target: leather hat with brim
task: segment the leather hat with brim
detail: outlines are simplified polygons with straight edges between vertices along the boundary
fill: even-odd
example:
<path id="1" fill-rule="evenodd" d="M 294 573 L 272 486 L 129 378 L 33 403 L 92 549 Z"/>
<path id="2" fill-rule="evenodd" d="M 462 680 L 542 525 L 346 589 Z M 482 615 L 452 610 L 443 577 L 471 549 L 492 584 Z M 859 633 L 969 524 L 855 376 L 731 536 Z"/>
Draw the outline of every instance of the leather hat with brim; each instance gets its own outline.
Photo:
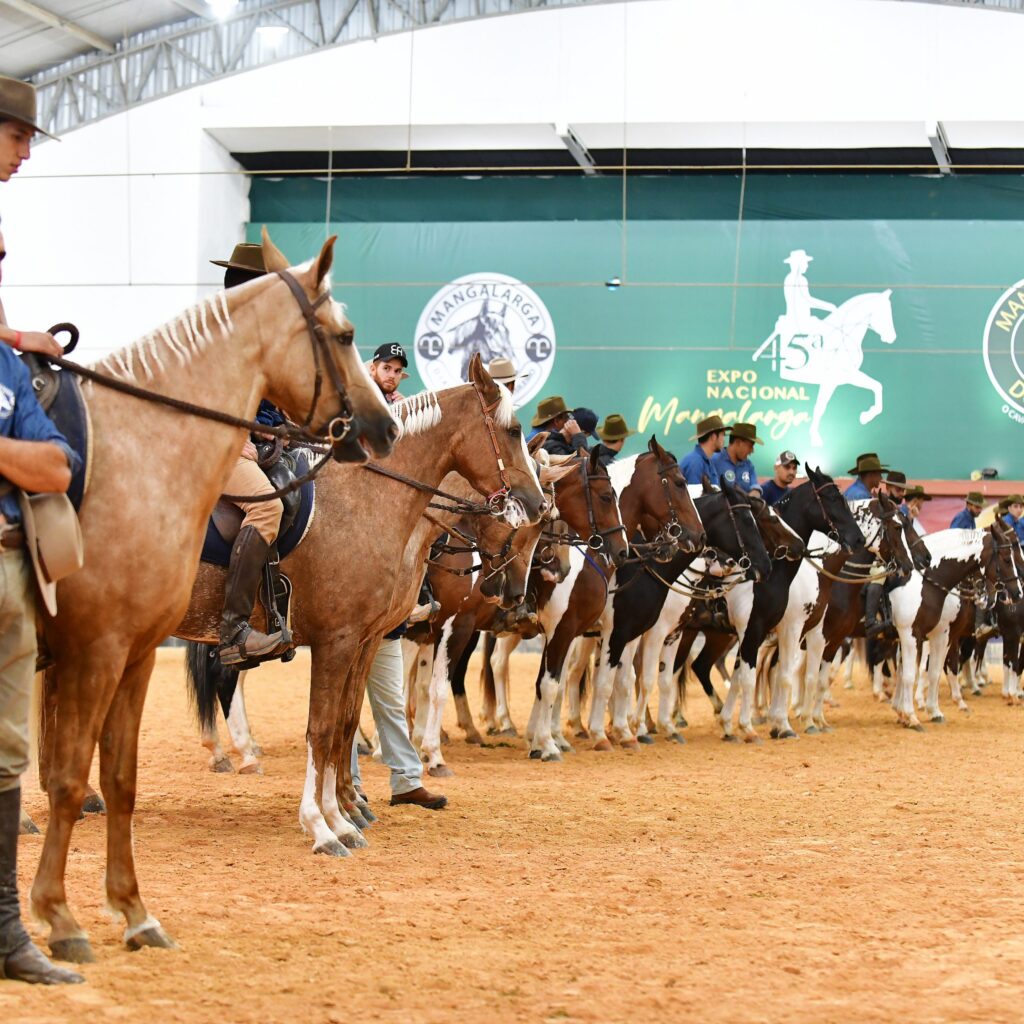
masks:
<path id="1" fill-rule="evenodd" d="M 913 499 L 919 499 L 925 501 L 932 501 L 932 496 L 927 494 L 921 485 L 915 485 L 907 490 L 904 495 L 904 502 L 908 502 Z"/>
<path id="2" fill-rule="evenodd" d="M 48 493 L 29 497 L 19 491 L 18 499 L 28 551 L 43 602 L 50 615 L 55 615 L 57 610 L 56 582 L 81 568 L 84 561 L 84 548 L 79 520 L 72 504 L 65 494 Z"/>
<path id="3" fill-rule="evenodd" d="M 979 492 L 973 491 L 975 492 L 968 492 L 965 498 L 965 503 L 980 507 L 984 507 L 984 496 Z"/>
<path id="4" fill-rule="evenodd" d="M 907 484 L 907 480 L 906 476 L 902 471 L 894 470 L 889 470 L 886 477 L 886 482 L 898 486 L 906 488 Z"/>
<path id="5" fill-rule="evenodd" d="M 32 84 L 10 77 L 0 75 L 0 120 L 9 119 L 21 122 L 34 130 L 48 137 L 59 141 L 57 137 L 44 129 L 38 122 L 37 112 L 36 89 Z"/>
<path id="6" fill-rule="evenodd" d="M 231 256 L 228 260 L 210 260 L 211 264 L 221 267 L 246 271 L 257 274 L 266 274 L 262 245 L 254 243 L 239 243 L 234 247 Z"/>
<path id="7" fill-rule="evenodd" d="M 535 428 L 540 427 L 561 414 L 570 412 L 562 396 L 551 396 L 541 400 L 537 407 L 537 412 L 530 425 Z"/>
<path id="8" fill-rule="evenodd" d="M 729 439 L 741 439 L 756 444 L 763 444 L 763 441 L 757 437 L 755 424 L 749 423 L 735 423 L 729 429 Z"/>
<path id="9" fill-rule="evenodd" d="M 857 456 L 856 465 L 851 469 L 847 471 L 854 475 L 860 475 L 871 472 L 883 472 L 888 468 L 880 462 L 877 453 L 864 453 Z"/>
<path id="10" fill-rule="evenodd" d="M 623 416 L 616 414 L 609 414 L 597 429 L 597 435 L 603 442 L 613 442 L 627 438 L 638 433 L 630 429 Z"/>
<path id="11" fill-rule="evenodd" d="M 694 441 L 709 434 L 724 431 L 727 429 L 720 416 L 713 415 L 702 420 L 697 423 L 696 432 L 689 440 Z"/>

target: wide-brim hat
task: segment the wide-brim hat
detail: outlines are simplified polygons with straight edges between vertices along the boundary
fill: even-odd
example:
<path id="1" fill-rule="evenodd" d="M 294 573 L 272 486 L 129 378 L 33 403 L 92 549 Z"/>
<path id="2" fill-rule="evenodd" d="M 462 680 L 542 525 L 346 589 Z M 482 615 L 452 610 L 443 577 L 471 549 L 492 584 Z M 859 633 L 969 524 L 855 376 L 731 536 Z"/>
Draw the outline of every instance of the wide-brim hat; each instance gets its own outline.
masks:
<path id="1" fill-rule="evenodd" d="M 1024 504 L 1024 497 L 1017 494 L 1013 494 L 1002 498 L 998 504 L 999 509 L 1005 510 L 1012 504 Z"/>
<path id="2" fill-rule="evenodd" d="M 48 137 L 59 141 L 58 137 L 45 130 L 38 122 L 36 90 L 32 84 L 10 77 L 0 75 L 0 119 L 11 119 L 24 123 L 36 131 Z"/>
<path id="3" fill-rule="evenodd" d="M 611 414 L 606 416 L 605 420 L 597 429 L 597 435 L 603 442 L 614 442 L 634 435 L 638 432 L 630 429 L 623 416 L 619 414 Z"/>
<path id="4" fill-rule="evenodd" d="M 537 412 L 530 425 L 535 428 L 540 427 L 561 414 L 570 412 L 562 396 L 555 395 L 545 398 L 537 405 Z"/>
<path id="5" fill-rule="evenodd" d="M 858 455 L 856 461 L 856 465 L 847 472 L 853 475 L 859 475 L 870 472 L 883 472 L 889 468 L 881 463 L 877 453 L 870 452 Z"/>
<path id="6" fill-rule="evenodd" d="M 262 245 L 255 243 L 238 243 L 234 248 L 228 260 L 209 260 L 211 264 L 221 267 L 240 270 L 258 274 L 265 274 L 266 270 L 263 253 Z"/>
<path id="7" fill-rule="evenodd" d="M 735 439 L 741 439 L 756 444 L 763 444 L 763 441 L 757 437 L 755 424 L 750 423 L 735 423 L 728 428 L 730 440 Z"/>
<path id="8" fill-rule="evenodd" d="M 524 375 L 518 373 L 512 361 L 504 357 L 498 357 L 490 361 L 487 367 L 488 375 L 497 383 L 508 385 L 524 379 Z"/>
<path id="9" fill-rule="evenodd" d="M 920 499 L 924 501 L 932 501 L 932 496 L 926 493 L 922 485 L 916 485 L 906 490 L 904 497 L 904 503 L 914 499 Z"/>
<path id="10" fill-rule="evenodd" d="M 691 437 L 690 440 L 696 440 L 708 434 L 727 430 L 726 426 L 719 415 L 713 415 L 698 422 L 696 434 Z"/>
<path id="11" fill-rule="evenodd" d="M 965 502 L 979 507 L 979 508 L 984 506 L 984 497 L 981 492 L 974 491 L 966 493 Z"/>
<path id="12" fill-rule="evenodd" d="M 75 509 L 65 494 L 49 493 L 29 497 L 19 490 L 18 499 L 26 545 L 43 602 L 51 617 L 57 613 L 56 585 L 58 581 L 81 568 L 84 561 L 84 548 L 80 524 Z"/>
<path id="13" fill-rule="evenodd" d="M 886 477 L 886 482 L 900 487 L 907 488 L 907 480 L 906 476 L 902 471 L 894 470 L 889 470 Z"/>
<path id="14" fill-rule="evenodd" d="M 808 263 L 812 261 L 813 257 L 809 255 L 806 251 L 802 249 L 793 250 L 783 262 L 792 266 L 796 262 L 804 262 Z"/>

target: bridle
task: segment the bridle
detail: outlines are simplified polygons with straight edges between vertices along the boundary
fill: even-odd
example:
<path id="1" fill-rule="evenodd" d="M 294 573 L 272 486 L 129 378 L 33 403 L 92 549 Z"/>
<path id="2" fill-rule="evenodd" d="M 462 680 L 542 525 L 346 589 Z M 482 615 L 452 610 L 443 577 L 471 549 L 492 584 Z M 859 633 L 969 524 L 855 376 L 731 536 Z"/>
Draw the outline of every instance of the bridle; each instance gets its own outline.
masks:
<path id="1" fill-rule="evenodd" d="M 846 550 L 847 546 L 842 540 L 839 530 L 832 517 L 826 508 L 820 493 L 832 486 L 842 501 L 842 495 L 835 481 L 829 480 L 820 486 L 815 486 L 813 482 L 809 482 L 816 500 L 819 509 L 828 528 L 825 534 Z"/>
<path id="2" fill-rule="evenodd" d="M 482 579 L 488 580 L 505 571 L 519 557 L 518 553 L 510 554 L 516 531 L 511 529 L 502 547 L 498 552 L 492 553 L 483 548 L 478 539 L 463 531 L 456 525 L 446 525 L 426 512 L 423 517 L 447 533 L 456 535 L 462 542 L 464 546 L 453 545 L 447 542 L 439 543 L 435 541 L 430 548 L 430 556 L 425 560 L 427 564 L 452 575 L 463 577 L 478 572 L 482 573 Z M 474 552 L 480 555 L 480 564 L 460 568 L 446 565 L 436 560 L 439 555 L 473 554 Z M 485 560 L 490 570 L 485 571 Z"/>
<path id="3" fill-rule="evenodd" d="M 794 554 L 790 543 L 776 545 L 774 552 L 769 556 L 775 561 L 799 561 L 803 558 L 803 554 Z M 763 519 L 771 520 L 770 506 L 762 498 L 756 505 L 751 501 L 752 512 L 756 524 Z M 800 541 L 799 537 L 794 534 L 792 539 Z M 779 523 L 783 522 L 782 518 L 777 516 Z M 787 524 L 783 529 L 789 528 Z"/>
<path id="4" fill-rule="evenodd" d="M 1024 588 L 1017 572 L 1014 556 L 1015 552 L 1015 545 L 1013 540 L 1002 540 L 993 532 L 988 532 L 993 546 L 992 557 L 989 564 L 993 566 L 995 578 L 993 585 L 993 589 L 996 599 L 1003 604 L 1014 604 L 1024 599 Z M 1009 551 L 1012 576 L 1008 580 L 1000 575 L 1000 559 L 998 555 L 998 551 Z M 1017 597 L 1011 597 L 1011 585 L 1017 593 Z"/>
<path id="5" fill-rule="evenodd" d="M 483 418 L 496 460 L 501 487 L 487 497 L 486 502 L 495 516 L 505 516 L 511 499 L 511 485 L 497 440 L 494 413 L 501 403 L 502 397 L 500 390 L 494 402 L 489 405 L 486 404 L 481 388 L 473 381 L 474 391 L 479 401 Z"/>
<path id="6" fill-rule="evenodd" d="M 589 460 L 584 456 L 579 463 L 583 479 L 583 490 L 586 506 L 590 535 L 586 541 L 587 548 L 592 551 L 610 559 L 607 553 L 603 551 L 605 544 L 605 537 L 619 531 L 625 535 L 625 526 L 620 522 L 604 530 L 600 530 L 596 521 L 590 484 L 591 477 L 588 468 Z"/>

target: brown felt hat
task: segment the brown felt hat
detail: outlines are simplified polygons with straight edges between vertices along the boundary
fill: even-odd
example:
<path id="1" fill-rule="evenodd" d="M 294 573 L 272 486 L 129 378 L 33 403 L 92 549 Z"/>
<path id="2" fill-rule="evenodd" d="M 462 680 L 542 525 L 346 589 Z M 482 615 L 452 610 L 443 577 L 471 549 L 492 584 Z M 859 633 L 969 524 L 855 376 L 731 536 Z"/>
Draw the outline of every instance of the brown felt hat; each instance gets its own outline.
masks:
<path id="1" fill-rule="evenodd" d="M 210 260 L 211 264 L 221 267 L 240 270 L 258 274 L 265 274 L 266 270 L 262 247 L 259 243 L 240 243 L 234 246 L 231 256 L 228 260 Z"/>
<path id="2" fill-rule="evenodd" d="M 708 434 L 723 431 L 727 429 L 720 416 L 714 415 L 697 422 L 696 434 L 691 437 L 690 440 L 696 440 Z"/>
<path id="3" fill-rule="evenodd" d="M 870 452 L 857 455 L 856 466 L 847 471 L 851 474 L 860 476 L 859 475 L 870 472 L 882 472 L 888 468 L 880 462 L 877 453 Z"/>
<path id="4" fill-rule="evenodd" d="M 609 414 L 596 431 L 598 437 L 605 442 L 622 440 L 638 433 L 629 429 L 624 417 L 619 414 Z"/>
<path id="5" fill-rule="evenodd" d="M 550 396 L 540 401 L 537 407 L 537 412 L 530 425 L 535 428 L 540 427 L 561 414 L 572 412 L 567 406 L 562 396 Z"/>
<path id="6" fill-rule="evenodd" d="M 747 441 L 756 444 L 763 444 L 763 441 L 757 437 L 755 424 L 749 423 L 735 423 L 729 428 L 729 435 L 730 441 L 735 438 Z"/>
<path id="7" fill-rule="evenodd" d="M 1024 497 L 1017 494 L 1012 494 L 1001 499 L 998 504 L 998 508 L 1001 510 L 1005 510 L 1012 504 L 1024 504 Z"/>
<path id="8" fill-rule="evenodd" d="M 984 507 L 984 496 L 978 491 L 967 492 L 965 499 L 966 503 L 980 507 Z"/>
<path id="9" fill-rule="evenodd" d="M 0 75 L 0 119 L 8 119 L 21 122 L 51 139 L 58 139 L 39 125 L 37 115 L 36 89 L 32 84 L 10 77 Z"/>
<path id="10" fill-rule="evenodd" d="M 904 495 L 904 502 L 908 502 L 913 499 L 920 499 L 924 501 L 932 501 L 932 496 L 927 494 L 921 485 L 915 485 L 907 490 Z"/>
<path id="11" fill-rule="evenodd" d="M 894 470 L 889 470 L 886 477 L 886 482 L 905 488 L 907 485 L 907 480 L 906 476 L 902 471 Z"/>

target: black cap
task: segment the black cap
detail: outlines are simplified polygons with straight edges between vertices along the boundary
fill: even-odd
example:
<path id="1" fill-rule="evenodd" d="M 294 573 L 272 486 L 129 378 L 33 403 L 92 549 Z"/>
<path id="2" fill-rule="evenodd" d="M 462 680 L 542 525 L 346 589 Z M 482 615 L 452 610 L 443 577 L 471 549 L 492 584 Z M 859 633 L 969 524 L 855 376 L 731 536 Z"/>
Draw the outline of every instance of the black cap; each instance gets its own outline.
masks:
<path id="1" fill-rule="evenodd" d="M 596 430 L 598 423 L 598 418 L 596 413 L 591 409 L 584 407 L 574 409 L 572 415 L 583 433 L 592 437 L 599 440 Z"/>
<path id="2" fill-rule="evenodd" d="M 372 361 L 388 361 L 398 359 L 404 368 L 408 368 L 408 360 L 404 349 L 399 343 L 384 343 L 377 348 L 372 358 Z"/>

